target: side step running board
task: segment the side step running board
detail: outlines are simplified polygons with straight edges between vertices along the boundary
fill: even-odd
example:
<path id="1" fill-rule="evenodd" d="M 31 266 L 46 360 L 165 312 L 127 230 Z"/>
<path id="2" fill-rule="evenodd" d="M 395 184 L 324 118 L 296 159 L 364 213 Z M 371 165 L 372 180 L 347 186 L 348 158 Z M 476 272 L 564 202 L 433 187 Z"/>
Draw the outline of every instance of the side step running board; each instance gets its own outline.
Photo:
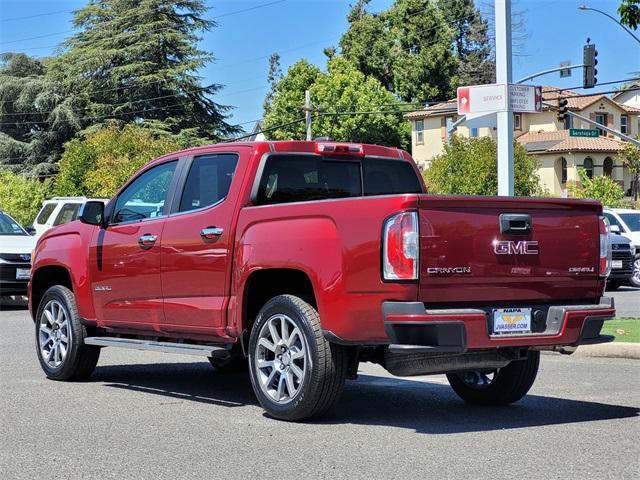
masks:
<path id="1" fill-rule="evenodd" d="M 179 343 L 152 341 L 154 340 L 145 340 L 114 337 L 85 337 L 84 344 L 108 347 L 117 347 L 141 350 L 159 351 L 160 352 L 182 354 L 220 358 L 224 358 L 228 356 L 229 352 L 227 348 L 222 346 L 202 345 Z"/>

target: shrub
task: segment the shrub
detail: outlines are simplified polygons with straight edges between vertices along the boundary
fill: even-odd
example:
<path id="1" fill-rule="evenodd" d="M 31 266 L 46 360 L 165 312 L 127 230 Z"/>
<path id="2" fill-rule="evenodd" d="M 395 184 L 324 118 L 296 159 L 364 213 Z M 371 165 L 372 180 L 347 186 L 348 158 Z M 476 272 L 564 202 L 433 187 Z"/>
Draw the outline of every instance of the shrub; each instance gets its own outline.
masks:
<path id="1" fill-rule="evenodd" d="M 65 151 L 60 163 L 60 173 L 56 180 L 56 192 L 60 195 L 79 195 L 108 198 L 114 195 L 126 180 L 141 167 L 152 159 L 181 148 L 178 144 L 166 138 L 154 136 L 152 132 L 142 127 L 134 125 L 128 125 L 123 128 L 108 126 L 91 133 L 84 138 L 72 140 L 65 145 Z"/>
<path id="2" fill-rule="evenodd" d="M 434 158 L 429 168 L 424 173 L 425 180 L 429 192 L 437 194 L 481 195 L 497 195 L 497 153 L 496 142 L 488 137 L 466 139 L 454 135 L 442 154 Z M 520 196 L 543 195 L 537 174 L 538 162 L 534 157 L 528 155 L 523 147 L 516 143 L 514 147 L 514 159 L 515 195 Z"/>
<path id="3" fill-rule="evenodd" d="M 603 205 L 611 207 L 621 207 L 623 204 L 622 200 L 624 195 L 623 187 L 609 177 L 604 175 L 595 177 L 591 179 L 587 176 L 584 169 L 579 169 L 580 183 L 569 185 L 569 191 L 573 197 L 583 199 L 590 199 L 599 200 Z"/>
<path id="4" fill-rule="evenodd" d="M 6 212 L 24 226 L 32 224 L 45 199 L 49 198 L 52 193 L 52 183 L 49 178 L 43 182 L 33 178 L 29 178 L 18 174 L 7 171 L 0 171 L 0 209 Z"/>

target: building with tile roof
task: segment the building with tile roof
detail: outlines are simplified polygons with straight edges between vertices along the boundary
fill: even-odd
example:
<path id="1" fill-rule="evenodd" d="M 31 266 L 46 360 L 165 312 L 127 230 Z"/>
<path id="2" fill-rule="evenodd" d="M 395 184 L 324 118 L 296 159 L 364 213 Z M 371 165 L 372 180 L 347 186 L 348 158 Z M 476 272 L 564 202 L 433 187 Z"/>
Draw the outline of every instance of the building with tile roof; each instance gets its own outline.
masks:
<path id="1" fill-rule="evenodd" d="M 621 138 L 599 129 L 599 136 L 594 138 L 569 136 L 569 129 L 594 129 L 585 122 L 570 116 L 562 123 L 557 118 L 557 113 L 548 106 L 544 106 L 541 113 L 514 113 L 514 137 L 532 155 L 536 156 L 540 161 L 539 175 L 542 186 L 554 195 L 566 196 L 568 183 L 579 181 L 578 168 L 584 168 L 588 176 L 607 175 L 617 181 L 629 193 L 631 186 L 631 175 L 624 166 L 619 156 L 625 145 Z M 640 100 L 631 95 L 609 97 L 602 94 L 583 95 L 570 90 L 563 90 L 553 87 L 543 87 L 544 101 L 553 105 L 561 96 L 567 98 L 569 110 L 633 137 L 640 133 Z M 423 110 L 408 113 L 404 117 L 412 123 L 412 155 L 423 170 L 429 168 L 431 160 L 442 152 L 447 139 L 447 128 L 458 119 L 456 100 L 431 105 Z M 456 134 L 465 137 L 496 137 L 495 125 L 472 127 L 463 124 L 456 129 Z"/>

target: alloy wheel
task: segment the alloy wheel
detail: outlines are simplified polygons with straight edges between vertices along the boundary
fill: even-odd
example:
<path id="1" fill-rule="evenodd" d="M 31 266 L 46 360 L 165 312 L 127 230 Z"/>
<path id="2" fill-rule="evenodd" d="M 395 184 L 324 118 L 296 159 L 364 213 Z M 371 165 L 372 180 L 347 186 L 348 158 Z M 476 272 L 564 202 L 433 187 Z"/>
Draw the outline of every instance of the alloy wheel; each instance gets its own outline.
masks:
<path id="1" fill-rule="evenodd" d="M 50 300 L 45 306 L 42 312 L 40 319 L 38 339 L 41 357 L 48 366 L 54 368 L 58 368 L 64 361 L 68 354 L 71 342 L 71 331 L 69 319 L 66 309 L 58 300 Z"/>
<path id="2" fill-rule="evenodd" d="M 469 371 L 461 373 L 460 376 L 465 384 L 471 388 L 480 389 L 486 388 L 491 385 L 497 376 L 498 370 L 484 371 L 478 371 Z"/>
<path id="3" fill-rule="evenodd" d="M 260 331 L 255 352 L 255 366 L 259 384 L 262 391 L 273 401 L 279 404 L 286 404 L 292 401 L 301 390 L 303 385 L 308 362 L 307 355 L 308 350 L 306 342 L 300 329 L 291 317 L 283 314 L 277 314 L 270 317 L 265 323 Z"/>

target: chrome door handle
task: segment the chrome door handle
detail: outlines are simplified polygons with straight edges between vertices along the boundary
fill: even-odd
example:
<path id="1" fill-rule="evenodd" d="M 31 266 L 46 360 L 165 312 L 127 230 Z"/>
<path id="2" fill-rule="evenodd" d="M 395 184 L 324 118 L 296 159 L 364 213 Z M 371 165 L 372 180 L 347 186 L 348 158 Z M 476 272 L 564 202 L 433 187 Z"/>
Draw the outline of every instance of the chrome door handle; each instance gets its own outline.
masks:
<path id="1" fill-rule="evenodd" d="M 140 236 L 138 240 L 138 243 L 141 248 L 146 250 L 152 248 L 154 245 L 158 237 L 157 235 L 149 234 L 145 234 L 141 236 Z"/>
<path id="2" fill-rule="evenodd" d="M 216 241 L 218 237 L 222 235 L 224 230 L 222 228 L 214 227 L 206 227 L 201 230 L 200 234 L 203 241 L 207 242 L 211 242 Z"/>

